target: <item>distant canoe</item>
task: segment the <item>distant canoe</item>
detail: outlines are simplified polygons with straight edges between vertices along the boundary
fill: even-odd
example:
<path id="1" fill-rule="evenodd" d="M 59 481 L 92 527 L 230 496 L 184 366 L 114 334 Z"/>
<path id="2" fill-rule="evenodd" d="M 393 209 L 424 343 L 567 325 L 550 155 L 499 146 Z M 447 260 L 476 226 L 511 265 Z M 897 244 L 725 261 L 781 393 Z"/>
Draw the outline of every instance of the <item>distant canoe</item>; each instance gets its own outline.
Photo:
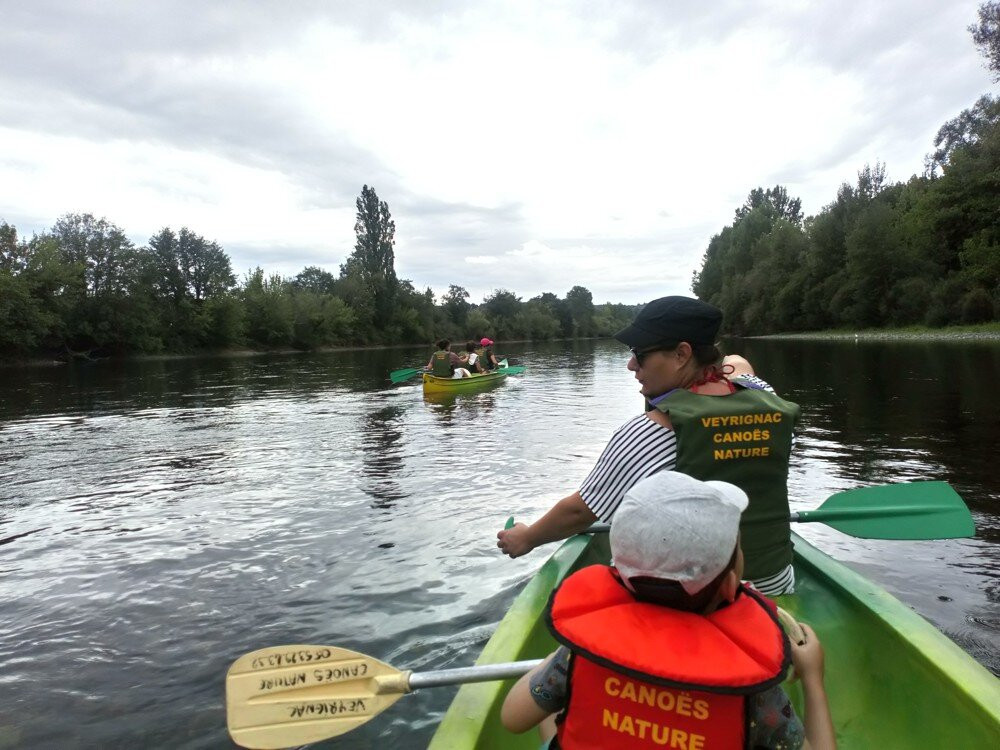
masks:
<path id="1" fill-rule="evenodd" d="M 496 384 L 505 378 L 509 373 L 504 368 L 488 373 L 476 374 L 463 378 L 445 378 L 437 377 L 424 373 L 423 378 L 423 388 L 425 393 L 454 393 L 474 390 L 486 387 L 490 384 Z"/>

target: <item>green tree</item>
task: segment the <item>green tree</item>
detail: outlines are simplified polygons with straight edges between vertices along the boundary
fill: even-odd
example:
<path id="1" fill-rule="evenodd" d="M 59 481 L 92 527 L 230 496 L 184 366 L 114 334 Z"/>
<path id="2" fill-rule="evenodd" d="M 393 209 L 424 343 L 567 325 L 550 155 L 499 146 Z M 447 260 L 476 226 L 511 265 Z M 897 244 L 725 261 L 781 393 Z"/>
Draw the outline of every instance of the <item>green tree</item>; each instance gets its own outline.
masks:
<path id="1" fill-rule="evenodd" d="M 992 0 L 979 6 L 978 13 L 979 22 L 968 27 L 975 44 L 985 59 L 989 70 L 993 71 L 995 81 L 1000 81 L 1000 2 Z"/>
<path id="2" fill-rule="evenodd" d="M 493 337 L 510 339 L 515 336 L 515 319 L 522 306 L 521 299 L 512 292 L 505 289 L 497 289 L 491 294 L 484 298 L 483 310 L 492 324 L 491 328 L 494 332 Z"/>
<path id="3" fill-rule="evenodd" d="M 973 107 L 963 110 L 958 116 L 947 122 L 939 129 L 934 141 L 935 150 L 931 158 L 931 177 L 936 176 L 938 168 L 945 169 L 956 149 L 964 149 L 974 146 L 986 135 L 994 130 L 1000 122 L 1000 101 L 988 93 L 979 98 Z"/>
<path id="4" fill-rule="evenodd" d="M 256 267 L 247 277 L 242 292 L 245 314 L 245 333 L 251 343 L 267 347 L 288 346 L 292 344 L 295 315 L 291 295 L 287 293 L 286 284 L 280 276 L 276 275 L 266 278 L 261 267 Z"/>
<path id="5" fill-rule="evenodd" d="M 786 188 L 780 185 L 766 190 L 759 187 L 752 190 L 743 206 L 737 209 L 735 213 L 735 221 L 737 222 L 745 217 L 752 211 L 756 209 L 763 209 L 775 219 L 784 219 L 799 226 L 803 220 L 800 198 L 790 198 Z"/>
<path id="6" fill-rule="evenodd" d="M 394 239 L 395 225 L 386 202 L 380 201 L 374 189 L 365 185 L 356 203 L 357 211 L 355 230 L 357 238 L 354 251 L 341 268 L 341 276 L 356 276 L 366 293 L 370 295 L 373 303 L 373 323 L 379 331 L 384 330 L 392 316 L 398 286 L 394 266 Z"/>
<path id="7" fill-rule="evenodd" d="M 524 304 L 515 317 L 515 326 L 520 336 L 532 340 L 550 340 L 558 336 L 561 331 L 560 321 L 554 315 L 548 306 L 540 302 L 537 298 L 533 298 Z"/>
<path id="8" fill-rule="evenodd" d="M 609 337 L 628 326 L 638 313 L 641 306 L 610 303 L 606 303 L 595 307 L 595 334 L 600 337 Z"/>
<path id="9" fill-rule="evenodd" d="M 66 214 L 57 221 L 52 230 L 52 234 L 58 241 L 67 263 L 79 265 L 82 269 L 87 295 L 94 296 L 109 293 L 120 293 L 125 291 L 128 281 L 130 261 L 134 259 L 133 246 L 122 229 L 103 218 L 97 219 L 91 214 Z"/>
<path id="10" fill-rule="evenodd" d="M 97 220 L 92 214 L 67 214 L 59 219 L 54 226 L 51 235 L 58 244 L 64 264 L 79 274 L 78 282 L 67 285 L 63 291 L 64 296 L 72 298 L 71 309 L 66 320 L 66 345 L 76 349 L 96 348 L 114 352 L 137 351 L 158 351 L 161 347 L 157 311 L 147 286 L 148 254 L 135 248 L 122 229 L 102 218 Z"/>
<path id="11" fill-rule="evenodd" d="M 594 335 L 594 307 L 591 292 L 584 287 L 578 285 L 571 288 L 566 295 L 566 303 L 573 321 L 573 337 L 590 337 Z"/>
<path id="12" fill-rule="evenodd" d="M 374 321 L 375 315 L 374 300 L 368 286 L 362 277 L 358 264 L 349 259 L 346 263 L 341 266 L 341 276 L 337 279 L 334 289 L 334 295 L 343 300 L 353 312 L 353 322 L 351 336 L 351 341 L 358 343 L 372 343 L 383 339 L 382 330 L 376 331 Z"/>
<path id="13" fill-rule="evenodd" d="M 353 315 L 343 300 L 328 294 L 322 294 L 310 289 L 297 289 L 291 296 L 291 303 L 293 319 L 292 343 L 296 348 L 311 349 L 348 342 L 352 329 Z"/>
<path id="14" fill-rule="evenodd" d="M 976 248 L 986 248 L 1000 244 L 1000 215 L 997 210 L 1000 199 L 1000 185 L 996 176 L 1000 173 L 1000 118 L 992 123 L 979 125 L 976 137 L 954 148 L 950 154 L 944 173 L 935 183 L 926 207 L 931 214 L 930 223 L 939 244 L 938 259 L 944 273 L 958 271 L 963 268 L 963 251 L 965 262 L 971 261 L 978 266 L 979 253 Z M 979 281 L 988 285 L 991 281 L 988 275 Z M 1000 105 L 994 102 L 999 116 Z M 972 244 L 966 247 L 966 243 L 971 240 Z"/>
<path id="15" fill-rule="evenodd" d="M 796 329 L 799 324 L 803 280 L 803 262 L 808 250 L 808 238 L 800 227 L 786 220 L 777 222 L 769 233 L 760 238 L 754 250 L 754 266 L 741 281 L 748 301 L 741 318 L 732 325 L 735 330 L 768 333 Z"/>
<path id="16" fill-rule="evenodd" d="M 0 351 L 26 353 L 39 345 L 55 328 L 57 321 L 51 302 L 51 292 L 43 283 L 32 263 L 33 259 L 29 243 L 19 240 L 15 226 L 2 222 L 0 226 Z"/>
<path id="17" fill-rule="evenodd" d="M 206 324 L 202 341 L 205 347 L 224 348 L 245 344 L 246 312 L 243 302 L 235 291 L 222 294 L 218 294 L 206 300 L 202 311 Z"/>
<path id="18" fill-rule="evenodd" d="M 388 340 L 397 342 L 414 343 L 426 342 L 434 338 L 436 320 L 433 289 L 428 288 L 419 293 L 409 280 L 401 280 L 398 285 L 397 304 L 387 330 Z"/>
<path id="19" fill-rule="evenodd" d="M 22 271 L 26 263 L 26 256 L 27 244 L 18 240 L 16 228 L 6 222 L 0 222 L 0 269 L 15 273 Z"/>
<path id="20" fill-rule="evenodd" d="M 205 310 L 205 302 L 214 297 L 227 294 L 235 284 L 229 258 L 216 242 L 207 240 L 184 226 L 176 235 L 168 226 L 150 238 L 146 258 L 148 284 L 158 305 L 161 328 L 161 338 L 173 349 L 181 350 L 210 345 L 210 340 L 219 340 L 210 331 L 213 315 Z"/>
<path id="21" fill-rule="evenodd" d="M 492 321 L 483 308 L 477 307 L 471 310 L 467 318 L 466 327 L 469 337 L 477 341 L 483 337 L 498 338 L 497 329 Z"/>
<path id="22" fill-rule="evenodd" d="M 559 328 L 556 335 L 567 338 L 573 336 L 573 318 L 567 302 L 551 292 L 546 292 L 536 297 L 531 299 L 530 302 L 540 304 L 547 308 L 549 312 L 559 323 Z"/>
<path id="23" fill-rule="evenodd" d="M 449 319 L 457 326 L 461 329 L 464 329 L 471 306 L 468 301 L 469 293 L 464 287 L 452 284 L 449 288 L 448 292 L 443 296 L 442 302 Z"/>
<path id="24" fill-rule="evenodd" d="M 308 291 L 323 295 L 334 294 L 336 279 L 332 274 L 325 270 L 315 266 L 308 266 L 301 271 L 291 282 L 292 286 L 297 290 Z"/>

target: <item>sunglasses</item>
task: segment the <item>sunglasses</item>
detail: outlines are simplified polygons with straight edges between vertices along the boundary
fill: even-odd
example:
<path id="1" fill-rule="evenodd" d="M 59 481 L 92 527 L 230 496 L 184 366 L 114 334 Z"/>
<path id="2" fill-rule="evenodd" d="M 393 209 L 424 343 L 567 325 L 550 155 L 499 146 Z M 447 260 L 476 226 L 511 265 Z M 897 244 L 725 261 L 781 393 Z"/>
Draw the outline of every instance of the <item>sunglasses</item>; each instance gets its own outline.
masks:
<path id="1" fill-rule="evenodd" d="M 660 351 L 670 351 L 677 347 L 675 346 L 660 345 L 643 349 L 630 348 L 631 355 L 634 357 L 638 366 L 642 367 L 645 359 L 649 354 Z"/>

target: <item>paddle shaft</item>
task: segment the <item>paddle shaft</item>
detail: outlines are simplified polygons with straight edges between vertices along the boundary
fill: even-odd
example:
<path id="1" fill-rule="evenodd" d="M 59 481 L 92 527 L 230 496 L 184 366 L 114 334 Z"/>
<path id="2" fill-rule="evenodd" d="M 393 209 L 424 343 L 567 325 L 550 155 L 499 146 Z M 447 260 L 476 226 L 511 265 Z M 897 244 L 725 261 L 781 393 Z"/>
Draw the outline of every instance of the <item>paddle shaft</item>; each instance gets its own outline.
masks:
<path id="1" fill-rule="evenodd" d="M 847 490 L 832 495 L 819 508 L 789 513 L 774 513 L 743 521 L 750 525 L 789 522 L 820 522 L 856 538 L 896 540 L 921 540 L 967 538 L 975 535 L 974 521 L 964 501 L 946 481 L 917 481 Z M 609 524 L 597 523 L 585 529 L 583 533 L 598 533 L 610 531 Z M 511 516 L 504 527 L 509 530 L 515 523 Z"/>
<path id="2" fill-rule="evenodd" d="M 913 504 L 915 505 L 897 505 L 889 509 L 876 507 L 868 508 L 842 508 L 820 509 L 795 512 L 791 513 L 789 521 L 798 522 L 809 522 L 877 518 L 902 515 L 928 515 L 942 512 L 940 506 Z M 775 519 L 761 519 L 762 523 Z"/>
<path id="3" fill-rule="evenodd" d="M 434 672 L 414 673 L 409 674 L 408 685 L 410 690 L 451 685 L 499 680 L 519 677 L 539 665 L 544 660 L 537 659 L 523 661 L 432 671 Z"/>
<path id="4" fill-rule="evenodd" d="M 788 515 L 772 516 L 746 520 L 751 525 L 756 525 L 784 521 L 806 523 L 890 517 L 903 514 L 912 515 L 926 515 L 940 512 L 940 506 L 920 505 L 908 505 L 889 508 L 876 507 L 864 508 L 819 509 L 808 511 L 792 512 Z M 594 523 L 581 533 L 606 533 L 610 531 L 611 525 L 606 523 Z"/>

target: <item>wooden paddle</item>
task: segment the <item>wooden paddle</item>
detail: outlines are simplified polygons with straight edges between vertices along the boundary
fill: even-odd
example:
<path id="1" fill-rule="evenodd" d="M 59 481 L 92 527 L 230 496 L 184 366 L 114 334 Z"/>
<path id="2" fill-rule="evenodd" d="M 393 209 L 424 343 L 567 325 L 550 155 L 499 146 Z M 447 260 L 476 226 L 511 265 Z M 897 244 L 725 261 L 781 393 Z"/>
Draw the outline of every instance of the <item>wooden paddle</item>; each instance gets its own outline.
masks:
<path id="1" fill-rule="evenodd" d="M 341 735 L 364 724 L 391 706 L 403 695 L 417 689 L 520 677 L 542 661 L 536 660 L 416 673 L 398 670 L 370 656 L 339 647 L 312 645 L 288 645 L 261 649 L 241 656 L 231 665 L 226 678 L 227 727 L 233 740 L 239 746 L 264 750 L 306 744 Z"/>
<path id="2" fill-rule="evenodd" d="M 231 665 L 226 678 L 226 707 L 228 733 L 238 746 L 260 750 L 270 750 L 307 744 L 342 735 L 366 723 L 390 707 L 404 695 L 416 689 L 517 678 L 541 663 L 542 659 L 416 673 L 397 669 L 368 655 L 338 647 L 315 645 L 286 645 L 261 649 L 241 656 Z M 781 610 L 783 626 L 793 639 L 793 632 L 787 629 L 795 620 Z"/>
<path id="3" fill-rule="evenodd" d="M 976 531 L 970 511 L 956 491 L 945 481 L 917 481 L 853 489 L 833 494 L 816 510 L 793 512 L 786 519 L 794 523 L 820 522 L 856 538 L 900 540 L 925 540 L 972 537 Z M 582 533 L 598 533 L 610 531 L 610 524 L 599 523 L 590 526 Z M 753 524 L 774 522 L 784 520 L 784 516 L 752 519 Z M 505 528 L 513 527 L 513 517 L 510 517 Z"/>

